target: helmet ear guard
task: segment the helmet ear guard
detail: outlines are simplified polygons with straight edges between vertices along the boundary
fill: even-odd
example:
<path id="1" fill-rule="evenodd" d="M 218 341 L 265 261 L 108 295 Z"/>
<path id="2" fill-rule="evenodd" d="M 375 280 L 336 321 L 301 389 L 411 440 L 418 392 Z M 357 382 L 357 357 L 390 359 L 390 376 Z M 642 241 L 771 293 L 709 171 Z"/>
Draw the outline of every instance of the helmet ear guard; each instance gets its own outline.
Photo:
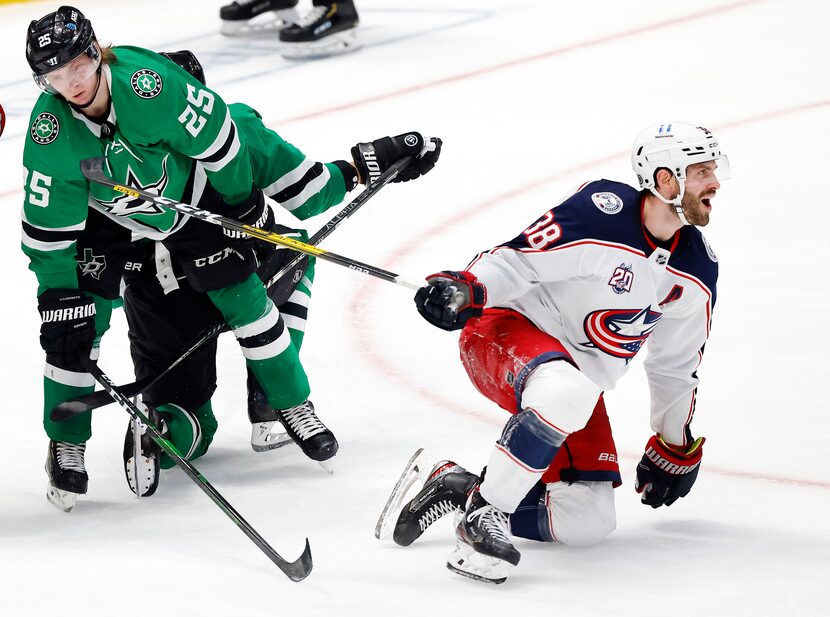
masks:
<path id="1" fill-rule="evenodd" d="M 636 138 L 632 148 L 632 168 L 637 176 L 641 189 L 647 189 L 663 202 L 674 206 L 683 224 L 688 224 L 684 215 L 681 202 L 685 192 L 686 171 L 688 166 L 703 162 L 718 161 L 718 177 L 725 180 L 729 174 L 729 159 L 722 153 L 717 139 L 708 129 L 690 123 L 680 122 L 672 122 L 647 127 Z M 656 189 L 656 174 L 659 169 L 666 169 L 674 175 L 678 182 L 680 192 L 675 198 L 670 200 L 662 196 Z"/>

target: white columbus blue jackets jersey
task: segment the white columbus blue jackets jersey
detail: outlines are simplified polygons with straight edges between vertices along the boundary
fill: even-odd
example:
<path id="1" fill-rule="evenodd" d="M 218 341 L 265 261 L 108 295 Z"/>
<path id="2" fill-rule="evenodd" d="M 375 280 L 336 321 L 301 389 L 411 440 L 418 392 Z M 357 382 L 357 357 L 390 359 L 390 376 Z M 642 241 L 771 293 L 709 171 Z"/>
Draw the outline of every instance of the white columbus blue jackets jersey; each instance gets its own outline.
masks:
<path id="1" fill-rule="evenodd" d="M 685 226 L 668 242 L 659 244 L 646 232 L 642 220 L 643 193 L 623 183 L 601 180 L 583 185 L 577 192 L 546 213 L 514 239 L 476 257 L 468 268 L 487 288 L 486 307 L 510 308 L 526 316 L 541 330 L 559 340 L 570 353 L 580 370 L 603 390 L 612 389 L 647 340 L 649 349 L 645 365 L 651 393 L 651 426 L 674 444 L 688 444 L 698 379 L 696 373 L 710 329 L 718 271 L 717 258 L 698 228 Z"/>

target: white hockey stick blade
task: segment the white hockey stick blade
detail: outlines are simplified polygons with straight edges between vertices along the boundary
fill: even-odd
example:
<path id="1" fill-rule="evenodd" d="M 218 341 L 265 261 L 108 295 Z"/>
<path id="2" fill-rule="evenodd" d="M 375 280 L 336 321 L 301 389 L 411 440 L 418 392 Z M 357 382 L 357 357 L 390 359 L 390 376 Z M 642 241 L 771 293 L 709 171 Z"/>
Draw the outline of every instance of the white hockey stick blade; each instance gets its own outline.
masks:
<path id="1" fill-rule="evenodd" d="M 423 448 L 419 448 L 411 457 L 391 493 L 383 509 L 375 527 L 375 537 L 383 541 L 391 538 L 393 529 L 402 505 L 406 499 L 415 483 L 419 481 L 418 490 L 423 487 L 435 462 L 434 458 Z"/>

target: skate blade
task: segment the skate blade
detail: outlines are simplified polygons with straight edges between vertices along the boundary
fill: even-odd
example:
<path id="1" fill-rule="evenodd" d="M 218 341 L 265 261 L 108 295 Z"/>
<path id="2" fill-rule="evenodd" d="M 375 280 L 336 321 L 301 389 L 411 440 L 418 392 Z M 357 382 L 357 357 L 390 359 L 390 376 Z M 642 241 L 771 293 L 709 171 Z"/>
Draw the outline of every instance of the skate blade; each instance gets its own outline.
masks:
<path id="1" fill-rule="evenodd" d="M 341 55 L 354 52 L 362 48 L 364 44 L 358 39 L 354 30 L 348 30 L 333 35 L 328 39 L 315 42 L 297 43 L 282 43 L 280 50 L 282 56 L 289 60 L 309 60 Z"/>
<path id="2" fill-rule="evenodd" d="M 505 582 L 513 566 L 509 563 L 501 559 L 476 552 L 472 547 L 459 542 L 455 550 L 448 559 L 447 567 L 450 571 L 470 579 L 491 584 L 501 584 Z"/>
<path id="3" fill-rule="evenodd" d="M 417 488 L 418 491 L 423 487 L 434 464 L 435 460 L 423 448 L 419 448 L 411 457 L 394 487 L 384 507 L 376 524 L 374 534 L 377 539 L 384 540 L 390 539 L 400 510 L 403 503 L 407 502 L 412 489 L 416 482 L 420 482 Z"/>
<path id="4" fill-rule="evenodd" d="M 249 21 L 244 20 L 234 21 L 222 21 L 220 29 L 220 33 L 226 36 L 255 36 L 261 34 L 272 34 L 298 21 L 299 17 L 296 9 L 286 9 L 279 11 L 270 11 L 262 14 Z"/>
<path id="5" fill-rule="evenodd" d="M 287 445 L 294 443 L 290 436 L 286 433 L 278 435 L 274 435 L 275 439 L 264 443 L 260 442 L 250 444 L 252 448 L 255 452 L 265 452 L 281 448 Z"/>
<path id="6" fill-rule="evenodd" d="M 321 467 L 324 470 L 329 474 L 332 475 L 334 474 L 334 468 L 332 462 L 335 458 L 333 457 L 323 461 L 316 461 Z"/>
<path id="7" fill-rule="evenodd" d="M 78 494 L 58 489 L 50 484 L 47 485 L 47 500 L 56 507 L 64 512 L 70 512 L 75 505 Z"/>

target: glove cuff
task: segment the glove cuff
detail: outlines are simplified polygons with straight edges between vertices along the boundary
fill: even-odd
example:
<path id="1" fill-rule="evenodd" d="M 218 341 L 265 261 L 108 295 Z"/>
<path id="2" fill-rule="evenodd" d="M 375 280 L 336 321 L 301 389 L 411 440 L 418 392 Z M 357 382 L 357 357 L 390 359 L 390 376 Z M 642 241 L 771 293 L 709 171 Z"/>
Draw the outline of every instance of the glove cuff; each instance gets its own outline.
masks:
<path id="1" fill-rule="evenodd" d="M 359 180 L 357 172 L 354 165 L 344 160 L 338 160 L 332 162 L 340 171 L 343 177 L 346 188 L 346 192 L 351 192 L 356 186 Z"/>
<path id="2" fill-rule="evenodd" d="M 644 456 L 656 467 L 668 474 L 675 476 L 681 476 L 689 473 L 699 466 L 702 458 L 702 445 L 705 438 L 699 438 L 685 451 L 679 451 L 669 446 L 659 434 L 651 437 L 646 446 Z"/>

